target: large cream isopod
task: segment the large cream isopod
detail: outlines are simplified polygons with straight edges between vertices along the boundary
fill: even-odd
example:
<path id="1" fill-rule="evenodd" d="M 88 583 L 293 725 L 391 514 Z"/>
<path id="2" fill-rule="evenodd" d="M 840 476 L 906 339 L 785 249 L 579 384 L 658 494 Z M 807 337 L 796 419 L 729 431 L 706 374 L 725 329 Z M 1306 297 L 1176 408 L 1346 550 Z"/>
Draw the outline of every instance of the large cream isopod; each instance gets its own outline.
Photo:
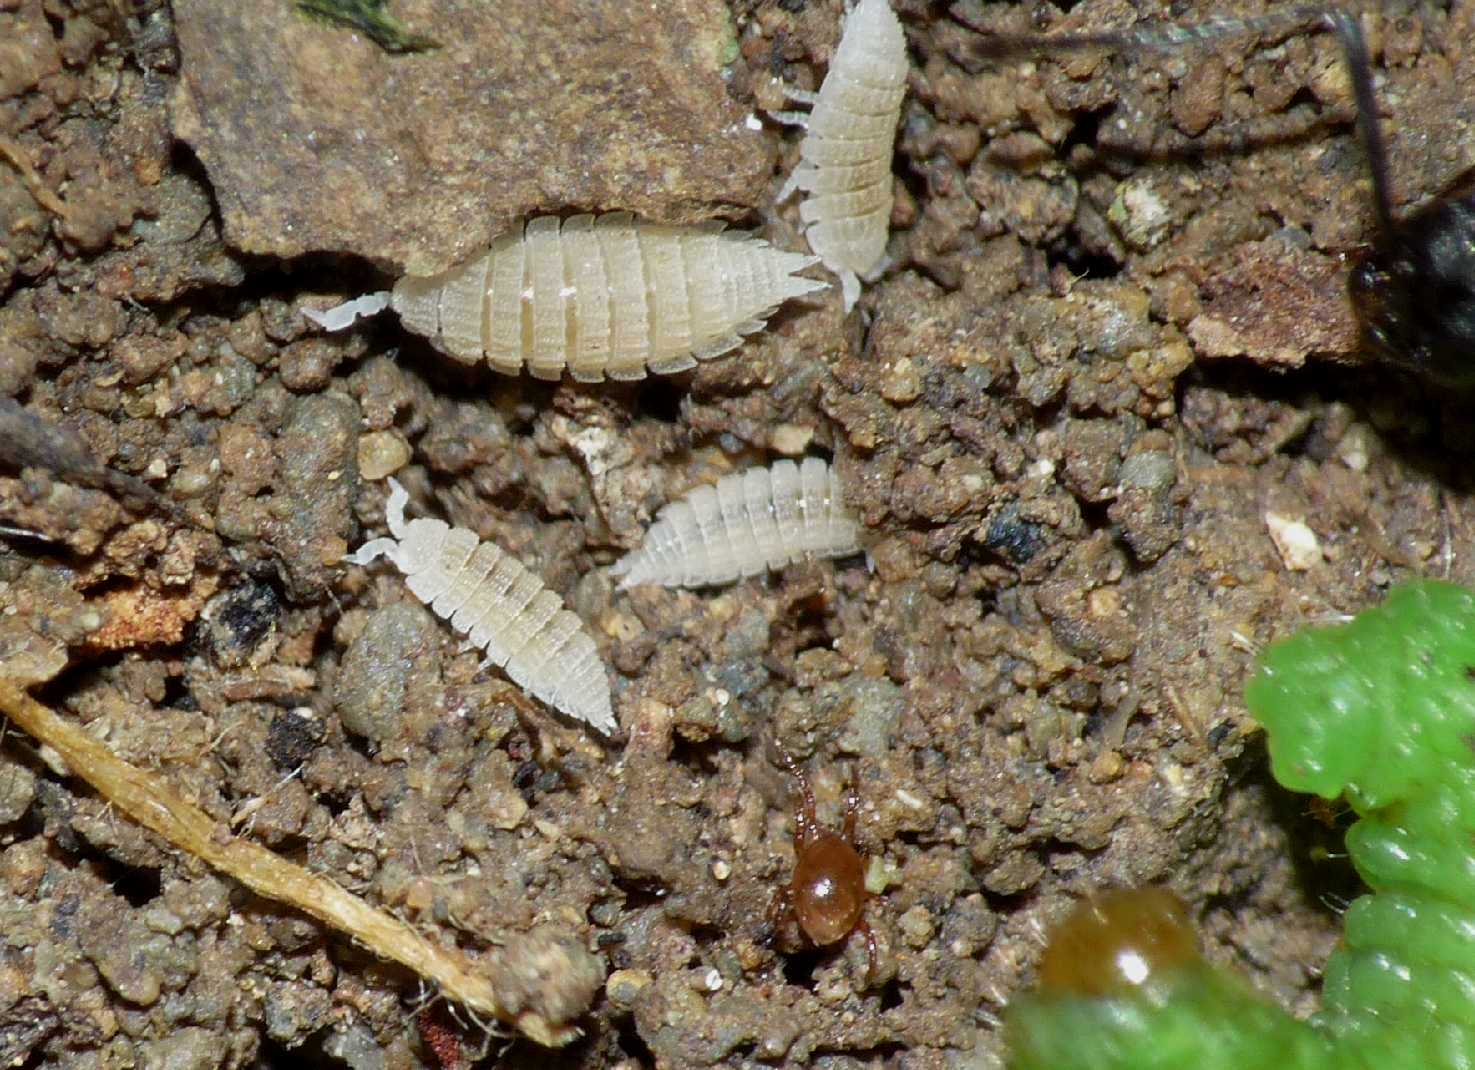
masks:
<path id="1" fill-rule="evenodd" d="M 515 375 L 525 366 L 536 378 L 558 379 L 565 370 L 579 381 L 643 378 L 649 372 L 674 373 L 737 348 L 783 302 L 825 288 L 825 283 L 793 274 L 817 262 L 815 257 L 779 250 L 743 231 L 728 231 L 720 220 L 688 227 L 638 221 L 627 212 L 535 218 L 499 236 L 485 254 L 436 276 L 401 278 L 390 294 L 374 294 L 309 317 L 331 331 L 348 326 L 357 317 L 392 305 L 407 328 L 428 338 L 437 349 L 466 364 L 487 360 L 496 370 Z"/>

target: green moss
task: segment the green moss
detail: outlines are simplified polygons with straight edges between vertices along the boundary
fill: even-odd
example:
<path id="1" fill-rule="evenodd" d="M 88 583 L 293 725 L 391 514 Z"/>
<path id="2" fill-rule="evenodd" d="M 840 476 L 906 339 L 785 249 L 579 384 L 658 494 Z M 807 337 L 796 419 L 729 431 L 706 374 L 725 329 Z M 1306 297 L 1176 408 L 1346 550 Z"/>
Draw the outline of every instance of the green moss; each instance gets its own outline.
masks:
<path id="1" fill-rule="evenodd" d="M 1267 730 L 1273 775 L 1287 788 L 1346 799 L 1361 818 L 1347 834 L 1348 856 L 1373 894 L 1359 898 L 1347 912 L 1343 942 L 1327 964 L 1322 1012 L 1310 1023 L 1300 1023 L 1204 967 L 1184 971 L 1148 991 L 1109 999 L 1037 996 L 1023 998 L 1010 1016 L 1016 1069 L 1193 1067 L 1232 1070 L 1302 1067 L 1331 1070 L 1465 1070 L 1475 1065 L 1475 682 L 1475 592 L 1428 580 L 1395 590 L 1382 606 L 1336 627 L 1311 630 L 1268 648 L 1246 693 L 1248 708 Z"/>
<path id="2" fill-rule="evenodd" d="M 1245 985 L 1203 965 L 1166 977 L 1158 988 L 1127 998 L 1093 999 L 1078 996 L 1030 997 L 1011 1009 L 1008 1023 L 1012 1070 L 1243 1070 L 1272 1066 L 1279 1070 L 1317 1070 L 1329 1066 L 1330 1044 L 1327 1039 L 1250 992 Z"/>
<path id="3" fill-rule="evenodd" d="M 385 11 L 386 0 L 296 0 L 297 9 L 320 21 L 360 31 L 389 53 L 411 53 L 440 48 L 439 43 L 429 37 L 411 32 L 401 22 Z"/>

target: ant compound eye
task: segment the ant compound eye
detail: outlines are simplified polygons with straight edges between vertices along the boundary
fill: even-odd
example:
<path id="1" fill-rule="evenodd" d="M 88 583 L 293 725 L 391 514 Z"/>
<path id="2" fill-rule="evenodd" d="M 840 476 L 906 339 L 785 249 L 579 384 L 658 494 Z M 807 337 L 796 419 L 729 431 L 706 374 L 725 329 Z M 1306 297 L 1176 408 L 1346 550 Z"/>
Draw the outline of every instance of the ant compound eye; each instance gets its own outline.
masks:
<path id="1" fill-rule="evenodd" d="M 1387 274 L 1370 254 L 1359 258 L 1348 277 L 1348 289 L 1354 301 L 1360 304 L 1372 297 L 1387 280 Z"/>

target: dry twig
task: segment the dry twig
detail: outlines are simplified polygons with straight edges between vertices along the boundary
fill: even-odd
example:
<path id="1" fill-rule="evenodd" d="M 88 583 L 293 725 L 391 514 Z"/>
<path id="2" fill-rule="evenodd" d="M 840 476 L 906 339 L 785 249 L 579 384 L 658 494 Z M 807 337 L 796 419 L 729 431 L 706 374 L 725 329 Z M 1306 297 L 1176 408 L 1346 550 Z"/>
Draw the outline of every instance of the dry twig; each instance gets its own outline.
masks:
<path id="1" fill-rule="evenodd" d="M 72 771 L 135 821 L 237 880 L 261 896 L 290 905 L 346 933 L 377 954 L 406 966 L 437 986 L 444 995 L 482 1018 L 508 1023 L 535 1042 L 561 1047 L 580 1034 L 570 1020 L 585 1012 L 603 978 L 602 966 L 575 939 L 542 930 L 513 938 L 474 961 L 458 949 L 437 947 L 403 921 L 375 908 L 333 882 L 285 860 L 260 845 L 238 836 L 177 793 L 163 778 L 118 758 L 101 742 L 33 699 L 13 680 L 0 678 L 0 709 L 38 741 L 58 751 Z"/>

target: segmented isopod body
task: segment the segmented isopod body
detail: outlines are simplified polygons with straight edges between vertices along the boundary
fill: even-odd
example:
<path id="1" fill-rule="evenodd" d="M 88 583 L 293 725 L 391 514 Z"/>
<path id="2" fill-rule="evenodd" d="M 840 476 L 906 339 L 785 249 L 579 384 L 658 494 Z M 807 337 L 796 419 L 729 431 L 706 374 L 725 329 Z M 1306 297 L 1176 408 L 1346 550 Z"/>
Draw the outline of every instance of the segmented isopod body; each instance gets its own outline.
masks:
<path id="1" fill-rule="evenodd" d="M 781 200 L 796 188 L 808 193 L 800 209 L 810 247 L 826 267 L 840 277 L 847 312 L 859 297 L 859 277 L 875 272 L 884 257 L 893 199 L 892 155 L 908 69 L 905 35 L 887 0 L 861 0 L 846 18 L 841 38 L 818 94 L 814 96 L 801 146 L 801 160 L 780 194 Z M 809 94 L 794 94 L 797 99 L 807 99 Z"/>
<path id="2" fill-rule="evenodd" d="M 608 734 L 616 729 L 606 672 L 595 645 L 577 617 L 523 565 L 494 544 L 480 541 L 472 531 L 429 518 L 405 519 L 404 510 L 410 496 L 391 478 L 386 517 L 391 537 L 371 540 L 344 560 L 363 566 L 384 555 L 404 573 L 409 591 L 486 653 L 486 662 L 500 666 L 516 684 L 549 705 Z"/>
<path id="3" fill-rule="evenodd" d="M 792 274 L 816 262 L 814 257 L 779 250 L 743 231 L 726 231 L 720 221 L 684 227 L 637 221 L 628 213 L 536 217 L 500 236 L 485 255 L 437 276 L 401 278 L 390 300 L 407 328 L 427 336 L 438 349 L 469 364 L 485 359 L 497 370 L 515 375 L 524 365 L 537 378 L 558 379 L 566 368 L 576 380 L 639 379 L 649 371 L 673 374 L 738 347 L 744 335 L 762 329 L 766 317 L 784 301 L 824 288 L 824 283 Z"/>
<path id="4" fill-rule="evenodd" d="M 789 460 L 778 461 L 770 468 L 756 468 L 726 476 L 665 507 L 647 533 L 640 548 L 621 559 L 612 569 L 622 588 L 648 583 L 669 586 L 700 586 L 720 584 L 807 558 L 842 556 L 859 551 L 858 526 L 846 509 L 838 476 L 823 460 L 807 457 L 800 466 Z"/>

